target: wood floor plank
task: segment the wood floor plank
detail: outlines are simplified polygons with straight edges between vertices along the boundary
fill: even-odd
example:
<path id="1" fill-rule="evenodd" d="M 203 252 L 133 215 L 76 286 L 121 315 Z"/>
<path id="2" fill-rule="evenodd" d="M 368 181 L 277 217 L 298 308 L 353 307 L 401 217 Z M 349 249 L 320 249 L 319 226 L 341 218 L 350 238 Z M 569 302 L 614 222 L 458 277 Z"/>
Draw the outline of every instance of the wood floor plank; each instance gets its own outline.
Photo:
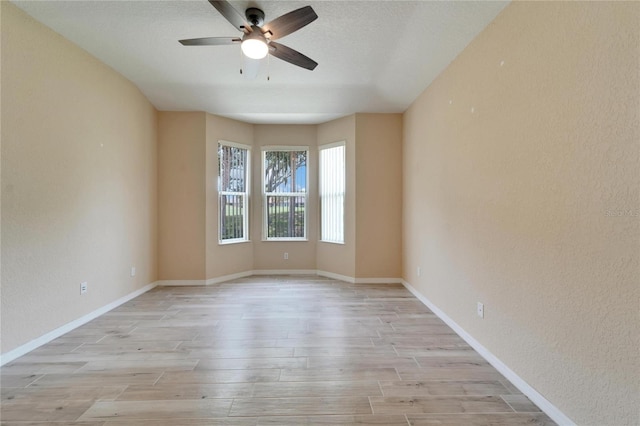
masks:
<path id="1" fill-rule="evenodd" d="M 31 384 L 45 376 L 41 374 L 20 374 L 16 375 L 10 374 L 5 374 L 3 370 L 0 376 L 0 382 L 3 387 L 25 387 Z"/>
<path id="2" fill-rule="evenodd" d="M 49 362 L 37 362 L 33 363 L 25 362 L 22 359 L 17 362 L 13 362 L 2 367 L 3 374 L 40 374 L 63 373 L 72 373 L 79 370 L 82 367 L 86 365 L 86 362 L 78 361 L 80 362 L 51 362 L 51 358 L 49 358 Z"/>
<path id="3" fill-rule="evenodd" d="M 170 351 L 177 350 L 177 348 L 183 341 L 179 339 L 174 341 L 120 341 L 116 343 L 103 342 L 90 344 L 84 344 L 75 348 L 72 352 L 75 353 L 89 353 L 108 354 L 126 352 L 149 352 Z"/>
<path id="4" fill-rule="evenodd" d="M 309 357 L 313 356 L 318 357 L 334 357 L 357 356 L 392 356 L 397 354 L 392 346 L 378 346 L 374 347 L 366 346 L 354 346 L 350 347 L 329 347 L 325 348 L 311 347 L 295 347 L 294 357 Z"/>
<path id="5" fill-rule="evenodd" d="M 234 399 L 229 416 L 295 416 L 318 415 L 355 414 L 371 414 L 371 408 L 368 398 L 364 397 L 323 397 L 303 398 L 298 397 L 294 398 L 245 398 Z"/>
<path id="6" fill-rule="evenodd" d="M 0 390 L 2 401 L 15 401 L 13 402 L 27 401 L 68 400 L 114 400 L 128 387 L 125 385 L 117 385 L 117 386 L 77 387 L 46 387 L 8 388 L 3 386 Z"/>
<path id="7" fill-rule="evenodd" d="M 195 369 L 196 371 L 205 370 L 233 370 L 238 369 L 242 370 L 253 369 L 280 369 L 287 368 L 294 369 L 307 367 L 307 357 L 264 358 L 241 358 L 201 359 Z"/>
<path id="8" fill-rule="evenodd" d="M 529 414 L 517 413 L 494 413 L 490 414 L 480 413 L 474 414 L 426 414 L 420 415 L 408 414 L 407 417 L 411 426 L 432 426 L 436 425 L 441 426 L 554 426 L 557 424 L 548 417 L 541 413 L 533 413 Z"/>
<path id="9" fill-rule="evenodd" d="M 48 356 L 44 355 L 30 355 L 20 358 L 21 363 L 29 364 L 48 363 L 48 362 L 65 364 L 66 363 L 80 363 L 85 364 L 91 362 L 133 361 L 154 360 L 182 360 L 186 358 L 189 351 L 169 350 L 171 351 L 136 351 L 132 350 L 124 351 L 114 351 L 106 350 L 101 353 L 95 352 L 77 353 L 75 352 Z M 66 371 L 71 373 L 80 371 L 80 368 L 75 371 Z M 54 374 L 54 371 L 48 371 L 47 374 Z"/>
<path id="10" fill-rule="evenodd" d="M 398 375 L 395 368 L 316 368 L 312 369 L 285 369 L 281 371 L 280 380 L 284 382 L 289 381 L 295 382 L 296 381 L 302 382 L 319 381 L 356 381 L 379 380 L 395 380 L 399 379 Z"/>
<path id="11" fill-rule="evenodd" d="M 276 347 L 291 347 L 295 348 L 308 347 L 354 347 L 373 346 L 372 342 L 370 338 L 288 338 L 286 339 L 278 339 L 276 343 Z"/>
<path id="12" fill-rule="evenodd" d="M 167 372 L 156 382 L 163 385 L 170 384 L 203 384 L 226 383 L 244 383 L 267 382 L 279 381 L 281 370 L 277 369 L 252 369 L 250 370 L 208 370 L 184 372 Z"/>
<path id="13" fill-rule="evenodd" d="M 505 378 L 492 367 L 478 367 L 474 368 L 434 368 L 412 369 L 398 369 L 398 373 L 402 380 L 490 380 L 501 380 Z"/>
<path id="14" fill-rule="evenodd" d="M 321 382 L 284 382 L 262 383 L 256 383 L 254 388 L 252 396 L 258 398 L 266 398 L 273 397 L 277 398 L 290 397 L 306 397 L 329 396 L 383 396 L 377 381 L 323 381 Z"/>
<path id="15" fill-rule="evenodd" d="M 175 331 L 177 332 L 164 334 L 160 333 L 149 335 L 142 334 L 132 335 L 128 334 L 120 335 L 108 335 L 95 342 L 86 342 L 90 343 L 112 344 L 117 345 L 123 342 L 136 342 L 132 344 L 145 344 L 145 342 L 170 341 L 172 342 L 193 340 L 196 336 L 194 335 L 186 335 L 179 331 Z"/>
<path id="16" fill-rule="evenodd" d="M 474 356 L 465 355 L 461 356 L 454 356 L 454 355 L 442 357 L 431 356 L 425 357 L 416 357 L 415 359 L 421 368 L 467 368 L 490 367 L 489 363 L 477 354 L 472 355 Z"/>
<path id="17" fill-rule="evenodd" d="M 349 319 L 339 318 L 328 318 L 308 319 L 305 321 L 306 329 L 311 330 L 340 329 L 344 327 L 366 326 L 367 327 L 382 327 L 389 328 L 389 326 L 385 327 L 385 323 L 380 320 L 379 316 L 375 316 L 373 317 Z"/>
<path id="18" fill-rule="evenodd" d="M 116 373 L 112 372 L 97 372 L 69 374 L 47 374 L 29 386 L 32 387 L 49 387 L 72 386 L 88 386 L 92 387 L 112 385 L 152 384 L 156 382 L 164 372 L 162 371 L 148 371 L 142 372 L 135 371 L 131 372 L 120 372 Z"/>
<path id="19" fill-rule="evenodd" d="M 145 360 L 120 360 L 94 361 L 88 362 L 81 368 L 76 371 L 79 373 L 109 371 L 143 371 L 152 370 L 175 371 L 190 371 L 194 369 L 198 363 L 198 360 L 182 359 L 149 359 Z"/>
<path id="20" fill-rule="evenodd" d="M 254 383 L 217 383 L 215 384 L 163 384 L 152 386 L 128 386 L 117 398 L 118 401 L 140 401 L 163 400 L 181 400 L 188 399 L 195 400 L 200 399 L 223 398 L 250 397 L 253 395 Z"/>
<path id="21" fill-rule="evenodd" d="M 445 324 L 437 325 L 426 325 L 418 327 L 410 326 L 394 326 L 394 330 L 380 330 L 379 333 L 382 338 L 396 335 L 399 333 L 410 338 L 411 337 L 421 337 L 425 335 L 448 335 L 452 336 L 455 335 L 454 331 Z"/>
<path id="22" fill-rule="evenodd" d="M 334 329 L 327 329 L 319 330 L 317 329 L 309 331 L 289 331 L 287 338 L 298 338 L 302 339 L 309 338 L 368 338 L 372 337 L 377 338 L 379 337 L 378 330 L 374 328 L 358 327 L 350 327 L 352 328 Z"/>
<path id="23" fill-rule="evenodd" d="M 403 415 L 333 415 L 329 416 L 310 416 L 300 417 L 296 416 L 282 417 L 275 416 L 273 417 L 260 417 L 257 422 L 257 426 L 298 426 L 302 425 L 309 426 L 336 425 L 383 426 L 408 426 L 407 418 Z"/>
<path id="24" fill-rule="evenodd" d="M 79 421 L 54 421 L 56 422 L 48 421 L 2 421 L 1 425 L 4 426 L 104 426 L 106 422 L 100 421 L 81 422 Z"/>
<path id="25" fill-rule="evenodd" d="M 475 352 L 467 343 L 453 343 L 445 342 L 441 343 L 425 344 L 421 347 L 411 347 L 413 348 L 393 346 L 396 352 L 399 356 L 403 356 L 419 358 L 432 357 L 455 356 L 471 356 L 475 354 Z"/>
<path id="26" fill-rule="evenodd" d="M 213 286 L 157 287 L 61 337 L 0 368 L 0 413 L 3 426 L 31 425 L 120 426 L 198 426 L 221 425 L 237 426 L 280 425 L 455 425 L 486 426 L 554 425 L 534 404 L 400 284 L 356 284 L 315 276 L 252 276 Z"/>
<path id="27" fill-rule="evenodd" d="M 186 341 L 179 344 L 178 349 L 187 349 L 191 350 L 202 349 L 227 349 L 250 348 L 272 348 L 277 347 L 277 339 L 254 339 L 230 340 L 208 339 L 201 339 L 203 340 Z"/>
<path id="28" fill-rule="evenodd" d="M 198 349 L 190 350 L 186 357 L 196 359 L 235 358 L 289 358 L 294 356 L 295 348 L 275 348 L 271 347 L 263 348 L 252 348 L 234 347 L 236 348 L 216 349 Z M 296 357 L 305 355 L 295 355 Z"/>
<path id="29" fill-rule="evenodd" d="M 505 395 L 510 393 L 502 384 L 500 381 L 454 381 L 436 380 L 426 381 L 404 380 L 405 381 L 380 382 L 381 389 L 385 397 L 411 396 L 474 395 Z"/>
<path id="30" fill-rule="evenodd" d="M 215 426 L 256 426 L 259 418 L 246 418 L 248 417 L 240 418 L 219 417 L 217 418 L 205 418 L 199 419 L 181 418 L 161 419 L 145 420 L 141 419 L 133 420 L 109 420 L 104 422 L 103 426 Z"/>
<path id="31" fill-rule="evenodd" d="M 95 403 L 91 400 L 46 400 L 37 402 L 25 401 L 19 401 L 15 402 L 11 401 L 2 403 L 2 418 L 3 422 L 8 421 L 64 421 L 69 422 L 77 420 L 82 414 Z"/>
<path id="32" fill-rule="evenodd" d="M 422 336 L 404 337 L 402 333 L 398 333 L 394 336 L 387 336 L 377 339 L 372 337 L 372 342 L 374 346 L 392 346 L 397 350 L 399 354 L 403 351 L 412 353 L 403 354 L 403 356 L 444 356 L 453 355 L 450 351 L 459 351 L 459 356 L 472 356 L 476 353 L 469 345 L 457 336 L 449 335 L 439 335 L 427 337 Z"/>
<path id="33" fill-rule="evenodd" d="M 79 420 L 86 421 L 111 419 L 138 420 L 198 418 L 226 417 L 233 399 L 202 399 L 200 400 L 172 400 L 96 402 L 81 416 Z"/>
<path id="34" fill-rule="evenodd" d="M 359 356 L 337 357 L 308 357 L 308 368 L 365 368 L 369 367 L 374 368 L 383 368 L 387 367 L 394 368 L 412 368 L 419 367 L 415 359 L 411 357 L 385 356 Z"/>
<path id="35" fill-rule="evenodd" d="M 285 329 L 257 330 L 245 330 L 241 332 L 234 330 L 221 329 L 217 330 L 211 330 L 210 332 L 198 334 L 195 338 L 187 340 L 201 341 L 222 340 L 251 340 L 255 339 L 259 340 L 274 339 L 284 339 L 288 337 L 289 331 Z"/>
<path id="36" fill-rule="evenodd" d="M 513 411 L 509 405 L 498 396 L 422 396 L 418 397 L 370 397 L 371 405 L 374 413 L 378 414 L 413 413 L 490 413 L 505 412 L 512 413 Z"/>

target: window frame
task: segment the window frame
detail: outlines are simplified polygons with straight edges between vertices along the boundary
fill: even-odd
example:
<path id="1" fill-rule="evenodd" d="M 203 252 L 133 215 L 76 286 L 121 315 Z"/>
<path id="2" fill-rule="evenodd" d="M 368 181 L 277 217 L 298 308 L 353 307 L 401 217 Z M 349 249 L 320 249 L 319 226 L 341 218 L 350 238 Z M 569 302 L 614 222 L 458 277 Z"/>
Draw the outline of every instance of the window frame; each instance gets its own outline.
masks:
<path id="1" fill-rule="evenodd" d="M 225 140 L 218 140 L 217 147 L 217 162 L 218 166 L 216 190 L 217 191 L 218 209 L 218 245 L 226 245 L 250 242 L 250 228 L 249 230 L 250 218 L 251 186 L 251 156 L 252 146 Z M 221 190 L 220 174 L 221 170 L 220 163 L 221 158 L 219 153 L 221 146 L 224 146 L 246 150 L 245 175 L 245 192 L 225 191 Z M 224 195 L 240 196 L 244 197 L 243 203 L 244 207 L 243 218 L 243 238 L 222 239 L 222 225 L 221 202 Z"/>
<path id="2" fill-rule="evenodd" d="M 285 146 L 276 145 L 272 146 L 261 146 L 261 174 L 262 212 L 262 241 L 269 242 L 279 241 L 282 242 L 293 242 L 308 241 L 308 227 L 309 193 L 309 165 L 310 151 L 309 146 Z M 271 192 L 267 193 L 266 190 L 265 174 L 266 152 L 294 152 L 297 151 L 306 151 L 305 180 L 305 184 L 306 188 L 305 192 L 283 192 L 275 193 Z M 289 196 L 300 197 L 304 196 L 305 200 L 304 223 L 304 237 L 268 237 L 268 209 L 267 198 L 269 195 L 282 196 Z"/>
<path id="3" fill-rule="evenodd" d="M 318 146 L 318 189 L 319 231 L 318 241 L 324 243 L 344 245 L 346 238 L 345 226 L 346 218 L 346 204 L 347 182 L 347 151 L 346 142 L 345 140 Z M 323 209 L 322 204 L 323 200 L 322 181 L 323 183 L 322 175 L 323 171 L 322 166 L 322 156 L 321 151 L 338 147 L 343 147 L 344 185 L 342 195 L 342 241 L 323 239 Z"/>

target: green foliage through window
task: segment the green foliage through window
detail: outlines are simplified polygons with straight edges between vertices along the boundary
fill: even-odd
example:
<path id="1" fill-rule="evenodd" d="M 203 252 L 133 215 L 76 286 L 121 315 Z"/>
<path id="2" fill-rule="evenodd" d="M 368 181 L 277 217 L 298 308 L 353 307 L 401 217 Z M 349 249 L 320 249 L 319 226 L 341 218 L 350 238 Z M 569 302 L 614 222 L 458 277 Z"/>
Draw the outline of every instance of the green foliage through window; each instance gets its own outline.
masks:
<path id="1" fill-rule="evenodd" d="M 305 222 L 307 201 L 307 162 L 308 152 L 304 150 L 295 150 L 289 151 L 275 150 L 273 151 L 264 151 L 264 168 L 263 185 L 264 191 L 266 234 L 266 239 L 306 239 L 306 226 Z"/>
<path id="2" fill-rule="evenodd" d="M 248 193 L 248 170 L 249 164 L 248 149 L 220 142 L 218 146 L 218 172 L 219 214 L 219 241 L 243 241 L 248 240 L 248 211 L 247 207 Z"/>

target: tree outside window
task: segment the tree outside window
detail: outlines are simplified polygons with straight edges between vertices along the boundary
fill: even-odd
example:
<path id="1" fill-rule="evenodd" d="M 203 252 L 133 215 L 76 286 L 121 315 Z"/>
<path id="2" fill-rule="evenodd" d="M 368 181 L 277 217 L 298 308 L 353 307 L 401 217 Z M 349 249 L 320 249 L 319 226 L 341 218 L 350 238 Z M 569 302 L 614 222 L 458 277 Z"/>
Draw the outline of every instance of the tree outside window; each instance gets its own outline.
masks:
<path id="1" fill-rule="evenodd" d="M 307 170 L 308 148 L 291 147 L 283 148 L 265 147 L 263 154 L 263 180 L 265 236 L 266 240 L 306 240 L 307 176 Z"/>

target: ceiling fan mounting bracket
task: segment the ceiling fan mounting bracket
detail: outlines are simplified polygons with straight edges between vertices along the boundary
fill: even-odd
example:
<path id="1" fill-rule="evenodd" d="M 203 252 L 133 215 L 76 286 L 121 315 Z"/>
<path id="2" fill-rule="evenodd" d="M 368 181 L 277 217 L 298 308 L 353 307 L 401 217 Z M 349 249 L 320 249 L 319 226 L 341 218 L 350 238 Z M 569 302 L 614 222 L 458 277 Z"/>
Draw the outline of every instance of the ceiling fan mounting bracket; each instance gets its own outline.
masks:
<path id="1" fill-rule="evenodd" d="M 261 27 L 264 23 L 265 14 L 261 9 L 255 8 L 246 8 L 245 14 L 247 21 L 253 26 Z"/>

